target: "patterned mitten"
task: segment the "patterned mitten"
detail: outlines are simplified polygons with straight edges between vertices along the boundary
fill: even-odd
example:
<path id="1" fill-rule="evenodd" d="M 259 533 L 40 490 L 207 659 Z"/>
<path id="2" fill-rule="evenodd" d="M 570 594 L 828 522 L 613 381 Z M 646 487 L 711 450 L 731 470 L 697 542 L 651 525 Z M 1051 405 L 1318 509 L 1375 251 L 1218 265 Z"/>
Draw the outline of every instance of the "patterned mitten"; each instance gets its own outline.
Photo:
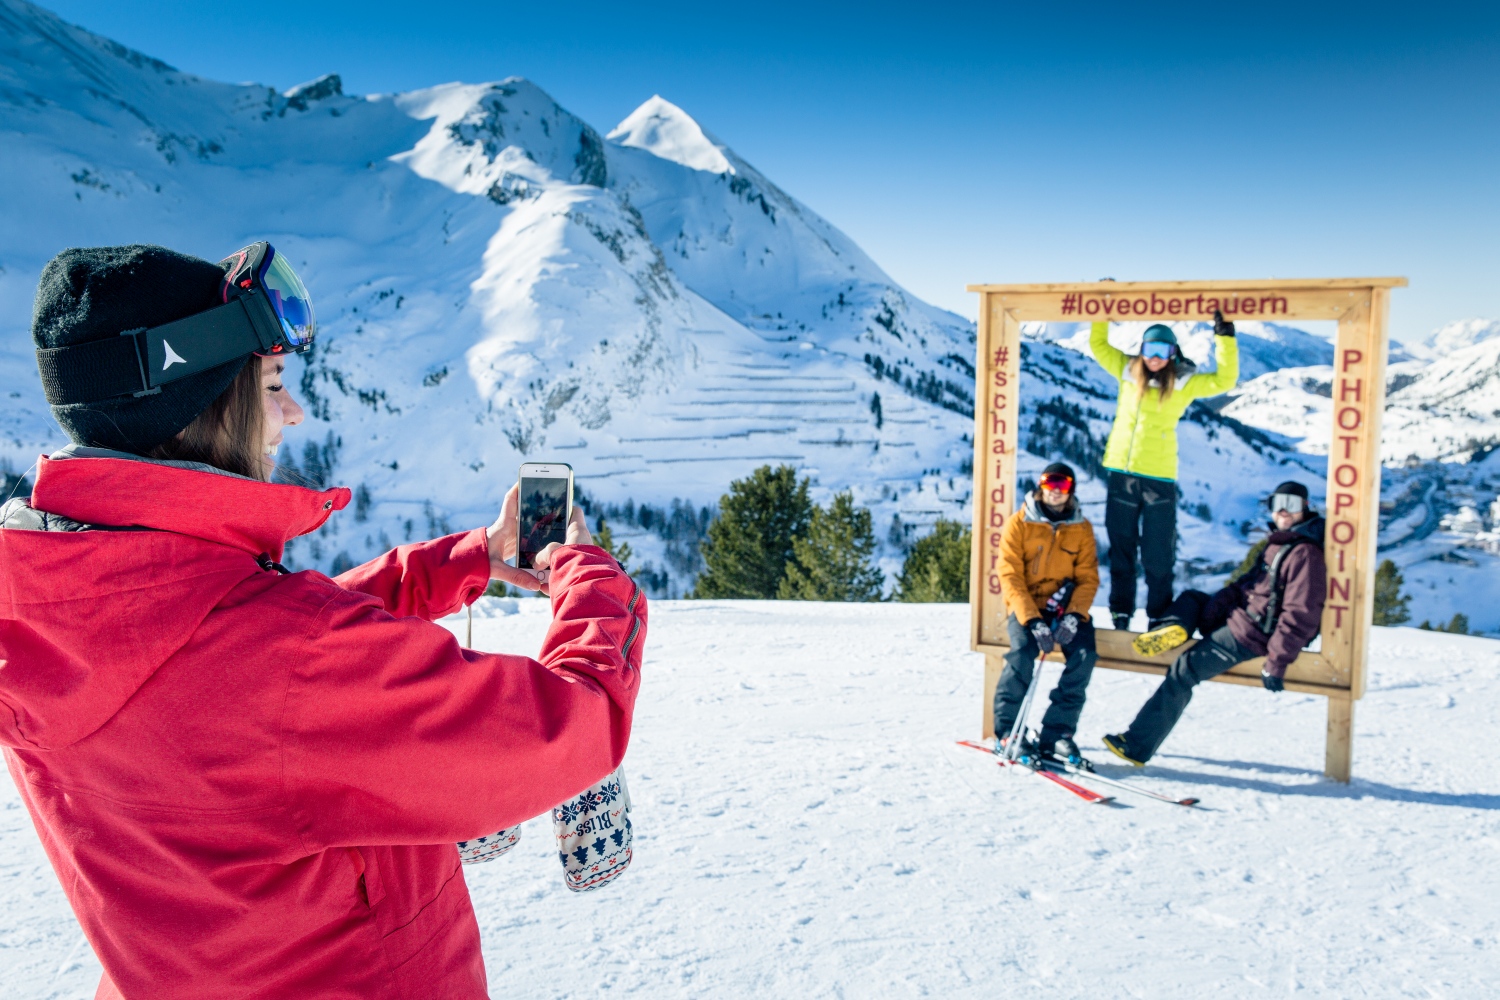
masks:
<path id="1" fill-rule="evenodd" d="M 602 887 L 622 873 L 632 860 L 632 831 L 629 796 L 622 767 L 600 782 L 555 807 L 552 812 L 560 859 L 565 871 L 565 884 L 572 891 L 587 891 Z"/>
<path id="2" fill-rule="evenodd" d="M 458 842 L 457 846 L 462 863 L 466 865 L 475 864 L 492 860 L 511 850 L 519 841 L 522 829 L 520 824 L 488 836 L 479 837 L 473 840 Z"/>

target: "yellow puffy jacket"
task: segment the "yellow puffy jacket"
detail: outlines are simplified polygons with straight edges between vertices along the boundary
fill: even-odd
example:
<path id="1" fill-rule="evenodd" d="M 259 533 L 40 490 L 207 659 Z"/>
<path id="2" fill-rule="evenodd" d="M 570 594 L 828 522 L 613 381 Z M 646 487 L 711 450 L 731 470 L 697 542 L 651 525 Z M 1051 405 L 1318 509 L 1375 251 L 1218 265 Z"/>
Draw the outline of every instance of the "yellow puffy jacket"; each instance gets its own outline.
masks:
<path id="1" fill-rule="evenodd" d="M 1117 410 L 1103 460 L 1106 469 L 1162 480 L 1176 480 L 1178 471 L 1177 423 L 1194 399 L 1216 395 L 1233 388 L 1237 381 L 1239 369 L 1237 342 L 1233 336 L 1214 337 L 1217 368 L 1216 372 L 1179 375 L 1170 398 L 1163 402 L 1155 388 L 1148 389 L 1144 400 L 1128 370 L 1132 357 L 1108 343 L 1108 323 L 1096 321 L 1091 328 L 1090 347 L 1097 362 L 1120 382 Z"/>
<path id="2" fill-rule="evenodd" d="M 1002 530 L 1000 575 L 1005 605 L 1022 624 L 1040 616 L 1040 609 L 1065 581 L 1072 580 L 1076 586 L 1067 609 L 1087 617 L 1099 586 L 1098 563 L 1093 526 L 1082 516 L 1075 499 L 1070 516 L 1055 523 L 1041 513 L 1034 491 L 1026 499 L 1021 508 L 1008 517 Z"/>

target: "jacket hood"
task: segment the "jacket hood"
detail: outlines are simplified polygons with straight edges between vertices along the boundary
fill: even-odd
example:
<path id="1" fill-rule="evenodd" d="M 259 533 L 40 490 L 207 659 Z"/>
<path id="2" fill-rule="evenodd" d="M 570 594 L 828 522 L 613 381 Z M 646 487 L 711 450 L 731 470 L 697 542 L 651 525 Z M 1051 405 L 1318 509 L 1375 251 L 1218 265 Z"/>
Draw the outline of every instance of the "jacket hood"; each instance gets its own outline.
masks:
<path id="1" fill-rule="evenodd" d="M 160 462 L 84 448 L 41 458 L 30 505 L 12 504 L 0 529 L 0 744 L 28 750 L 65 748 L 97 730 L 184 644 L 231 589 L 259 571 L 257 554 L 280 560 L 286 541 L 318 528 L 351 498 L 347 488 L 319 491 L 252 480 L 185 463 Z M 43 517 L 15 516 L 33 508 Z"/>
<path id="2" fill-rule="evenodd" d="M 1054 521 L 1046 516 L 1041 509 L 1041 503 L 1036 490 L 1028 493 L 1022 508 L 1024 518 L 1028 521 L 1058 525 L 1080 523 L 1085 520 L 1075 494 L 1069 499 L 1069 510 L 1067 516 Z"/>

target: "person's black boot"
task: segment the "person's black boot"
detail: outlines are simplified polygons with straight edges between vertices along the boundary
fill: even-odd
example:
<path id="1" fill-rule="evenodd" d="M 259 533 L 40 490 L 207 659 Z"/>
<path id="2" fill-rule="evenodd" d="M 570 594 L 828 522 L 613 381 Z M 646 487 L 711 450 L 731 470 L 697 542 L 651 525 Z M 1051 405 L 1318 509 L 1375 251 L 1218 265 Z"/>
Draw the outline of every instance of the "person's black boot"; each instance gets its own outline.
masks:
<path id="1" fill-rule="evenodd" d="M 1078 770 L 1090 771 L 1094 769 L 1092 764 L 1088 759 L 1083 757 L 1076 744 L 1071 738 L 1064 737 L 1056 740 L 1048 750 L 1044 751 L 1044 755 L 1047 759 Z"/>
<path id="2" fill-rule="evenodd" d="M 1111 617 L 1114 630 L 1128 631 L 1131 617 L 1133 617 L 1129 614 L 1123 613 L 1112 613 Z"/>
<path id="3" fill-rule="evenodd" d="M 1137 767 L 1145 767 L 1145 762 L 1134 757 L 1131 750 L 1126 741 L 1124 733 L 1120 734 L 1112 734 L 1104 736 L 1102 740 L 1104 746 L 1121 759 Z"/>

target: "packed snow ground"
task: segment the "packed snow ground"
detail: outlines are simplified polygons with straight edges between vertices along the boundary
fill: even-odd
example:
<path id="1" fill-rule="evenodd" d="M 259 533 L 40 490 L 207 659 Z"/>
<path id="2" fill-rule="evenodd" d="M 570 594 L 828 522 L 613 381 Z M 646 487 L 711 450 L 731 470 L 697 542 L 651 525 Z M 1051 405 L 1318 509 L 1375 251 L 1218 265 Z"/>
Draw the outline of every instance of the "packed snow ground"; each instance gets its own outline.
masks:
<path id="1" fill-rule="evenodd" d="M 1198 811 L 1137 799 L 1096 807 L 952 743 L 977 731 L 982 659 L 967 650 L 968 607 L 731 602 L 658 602 L 653 606 L 645 679 L 627 771 L 634 802 L 637 859 L 621 881 L 592 896 L 565 890 L 548 822 L 532 820 L 512 854 L 468 870 L 494 996 L 552 998 L 624 993 L 646 996 L 1246 997 L 1289 993 L 1333 997 L 1469 997 L 1491 995 L 1500 964 L 1500 788 L 1488 739 L 1500 720 L 1500 642 L 1402 629 L 1375 629 L 1370 690 L 1356 708 L 1355 781 L 1346 788 L 1321 777 L 1324 700 L 1209 683 L 1146 774 L 1109 764 L 1097 738 L 1125 725 L 1156 679 L 1101 669 L 1082 720 L 1081 741 L 1108 774 L 1205 801 Z M 6 998 L 91 998 L 99 972 L 13 789 L 6 783 L 0 810 L 0 978 Z M 478 648 L 536 650 L 548 620 L 544 601 L 482 601 L 474 632 Z M 464 619 L 445 622 L 462 638 Z"/>

